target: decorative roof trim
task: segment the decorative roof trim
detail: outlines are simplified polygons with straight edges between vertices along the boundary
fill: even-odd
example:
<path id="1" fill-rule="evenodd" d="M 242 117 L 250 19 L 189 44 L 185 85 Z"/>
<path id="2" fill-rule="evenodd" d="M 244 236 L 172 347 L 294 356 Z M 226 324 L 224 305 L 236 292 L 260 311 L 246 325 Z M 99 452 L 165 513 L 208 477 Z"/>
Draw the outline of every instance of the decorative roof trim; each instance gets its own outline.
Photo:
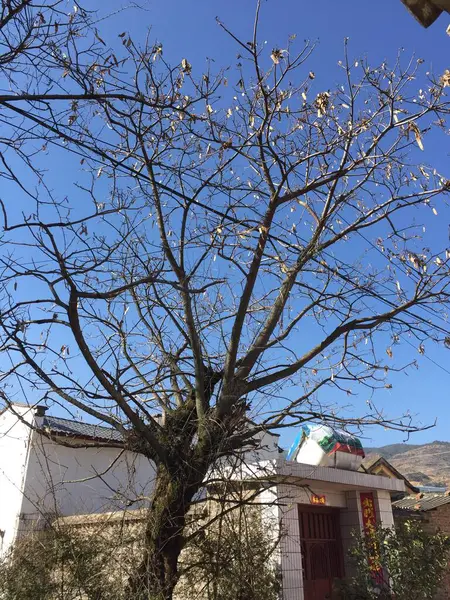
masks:
<path id="1" fill-rule="evenodd" d="M 413 493 L 418 493 L 420 492 L 419 488 L 410 483 L 410 481 L 390 463 L 387 459 L 380 455 L 378 458 L 364 465 L 364 463 L 361 465 L 365 472 L 371 474 L 371 470 L 375 468 L 381 464 L 391 471 L 397 478 L 402 480 L 405 482 L 405 486 L 412 490 Z"/>

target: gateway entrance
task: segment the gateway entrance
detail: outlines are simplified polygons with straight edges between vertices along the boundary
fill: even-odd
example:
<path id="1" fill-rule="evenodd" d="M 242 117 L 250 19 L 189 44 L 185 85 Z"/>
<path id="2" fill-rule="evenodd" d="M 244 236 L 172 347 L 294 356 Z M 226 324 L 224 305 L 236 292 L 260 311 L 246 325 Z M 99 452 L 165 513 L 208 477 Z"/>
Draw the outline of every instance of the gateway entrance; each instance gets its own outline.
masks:
<path id="1" fill-rule="evenodd" d="M 304 593 L 305 600 L 327 600 L 331 598 L 333 582 L 336 578 L 342 578 L 344 573 L 343 566 L 342 548 L 340 534 L 339 510 L 335 510 L 328 508 L 311 507 L 299 505 L 299 522 L 301 546 Z"/>

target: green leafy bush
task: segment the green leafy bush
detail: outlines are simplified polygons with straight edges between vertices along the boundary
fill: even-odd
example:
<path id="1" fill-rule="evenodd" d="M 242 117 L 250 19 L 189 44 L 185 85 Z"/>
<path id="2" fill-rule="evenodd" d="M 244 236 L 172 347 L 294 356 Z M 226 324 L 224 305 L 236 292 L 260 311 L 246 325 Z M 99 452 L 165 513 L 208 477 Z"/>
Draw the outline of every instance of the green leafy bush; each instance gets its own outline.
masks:
<path id="1" fill-rule="evenodd" d="M 349 553 L 354 566 L 355 575 L 342 586 L 341 593 L 344 600 L 382 600 L 394 598 L 398 600 L 425 600 L 434 598 L 448 566 L 450 547 L 450 538 L 442 533 L 431 534 L 424 531 L 419 522 L 413 521 L 406 521 L 397 526 L 396 530 L 389 528 L 376 528 L 371 535 L 355 535 L 355 541 Z"/>

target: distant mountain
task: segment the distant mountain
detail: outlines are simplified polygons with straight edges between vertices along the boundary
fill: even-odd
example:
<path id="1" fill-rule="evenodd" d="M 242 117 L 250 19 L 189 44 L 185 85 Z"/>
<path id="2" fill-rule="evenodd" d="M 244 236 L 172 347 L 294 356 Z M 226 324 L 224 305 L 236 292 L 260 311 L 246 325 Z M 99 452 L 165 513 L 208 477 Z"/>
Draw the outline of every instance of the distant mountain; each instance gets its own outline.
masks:
<path id="1" fill-rule="evenodd" d="M 389 460 L 390 457 L 394 456 L 422 447 L 421 445 L 417 445 L 402 443 L 392 444 L 380 447 L 365 448 L 366 454 L 380 454 L 385 458 Z"/>
<path id="2" fill-rule="evenodd" d="M 368 457 L 378 454 L 384 457 L 399 471 L 414 484 L 418 485 L 439 486 L 443 486 L 450 487 L 450 442 L 439 441 L 435 441 L 431 443 L 422 445 L 404 444 L 393 444 L 376 448 L 365 448 Z"/>

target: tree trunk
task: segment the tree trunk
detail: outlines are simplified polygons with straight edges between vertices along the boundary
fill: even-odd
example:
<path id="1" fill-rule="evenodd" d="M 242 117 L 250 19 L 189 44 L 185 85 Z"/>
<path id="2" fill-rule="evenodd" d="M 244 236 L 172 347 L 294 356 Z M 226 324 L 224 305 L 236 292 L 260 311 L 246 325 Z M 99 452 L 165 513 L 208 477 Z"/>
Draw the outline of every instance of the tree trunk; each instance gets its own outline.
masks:
<path id="1" fill-rule="evenodd" d="M 145 528 L 143 557 L 135 572 L 130 578 L 128 586 L 129 592 L 127 596 L 131 600 L 172 600 L 174 588 L 178 580 L 178 563 L 183 544 L 183 534 L 186 521 L 186 515 L 189 510 L 193 496 L 200 489 L 204 476 L 203 470 L 194 470 L 190 464 L 171 473 L 163 466 L 158 467 L 155 486 Z"/>

